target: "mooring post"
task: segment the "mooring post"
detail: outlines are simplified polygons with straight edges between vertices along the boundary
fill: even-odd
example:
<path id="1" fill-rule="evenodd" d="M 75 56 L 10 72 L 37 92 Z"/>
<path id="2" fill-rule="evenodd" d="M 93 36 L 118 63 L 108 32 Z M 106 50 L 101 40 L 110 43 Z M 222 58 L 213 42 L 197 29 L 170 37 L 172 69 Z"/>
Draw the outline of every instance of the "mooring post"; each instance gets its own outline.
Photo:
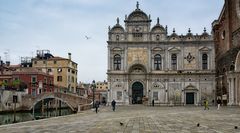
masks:
<path id="1" fill-rule="evenodd" d="M 55 99 L 55 110 L 56 108 L 55 116 L 57 116 L 57 111 L 58 105 L 58 101 L 59 100 Z"/>
<path id="2" fill-rule="evenodd" d="M 61 100 L 59 100 L 59 116 L 61 116 Z"/>

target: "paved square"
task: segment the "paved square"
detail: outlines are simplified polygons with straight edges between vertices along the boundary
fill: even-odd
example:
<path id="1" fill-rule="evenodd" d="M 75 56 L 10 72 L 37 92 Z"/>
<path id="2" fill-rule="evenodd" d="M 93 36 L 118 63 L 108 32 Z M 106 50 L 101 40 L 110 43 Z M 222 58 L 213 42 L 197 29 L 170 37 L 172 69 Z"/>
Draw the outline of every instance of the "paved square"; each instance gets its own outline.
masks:
<path id="1" fill-rule="evenodd" d="M 158 133 L 225 133 L 240 133 L 240 108 L 236 107 L 223 107 L 219 110 L 216 109 L 216 107 L 210 107 L 210 110 L 203 110 L 203 107 L 152 107 L 140 105 L 136 105 L 134 106 L 125 106 L 117 107 L 116 112 L 113 112 L 110 107 L 101 107 L 99 113 L 97 114 L 93 111 L 89 110 L 84 112 L 72 115 L 55 118 L 51 118 L 43 120 L 39 120 L 21 123 L 0 126 L 0 132 L 7 133 L 18 133 L 22 132 L 41 133 L 65 132 L 72 133 L 82 132 L 97 133 Z M 201 124 L 198 128 L 197 123 Z M 235 126 L 238 126 L 238 129 L 235 129 Z M 123 123 L 121 126 L 120 122 Z"/>

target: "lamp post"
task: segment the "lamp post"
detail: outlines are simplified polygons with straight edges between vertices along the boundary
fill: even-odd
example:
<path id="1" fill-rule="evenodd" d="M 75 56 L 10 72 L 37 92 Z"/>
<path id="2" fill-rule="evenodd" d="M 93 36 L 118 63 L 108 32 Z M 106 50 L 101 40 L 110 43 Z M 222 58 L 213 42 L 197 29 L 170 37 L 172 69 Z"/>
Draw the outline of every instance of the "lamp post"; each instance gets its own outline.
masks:
<path id="1" fill-rule="evenodd" d="M 92 101 L 93 99 L 93 107 L 94 109 L 95 100 L 94 102 L 95 98 L 95 91 L 96 85 L 95 84 L 95 80 L 92 81 L 92 87 L 93 97 Z"/>

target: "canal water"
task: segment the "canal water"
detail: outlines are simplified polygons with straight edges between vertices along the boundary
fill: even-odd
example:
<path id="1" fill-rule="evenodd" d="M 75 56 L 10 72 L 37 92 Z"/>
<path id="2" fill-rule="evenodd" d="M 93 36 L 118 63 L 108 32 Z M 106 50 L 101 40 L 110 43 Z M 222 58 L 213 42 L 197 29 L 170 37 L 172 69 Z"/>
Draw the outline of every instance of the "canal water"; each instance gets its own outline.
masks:
<path id="1" fill-rule="evenodd" d="M 2 125 L 16 123 L 22 122 L 35 120 L 40 119 L 45 119 L 47 118 L 60 116 L 69 115 L 75 113 L 69 108 L 63 108 L 65 109 L 60 109 L 56 110 L 54 109 L 46 111 L 43 113 L 39 112 L 41 111 L 35 111 L 34 113 L 34 117 L 32 113 L 17 112 L 15 116 L 15 122 L 14 119 L 14 113 L 6 113 L 0 114 L 0 125 Z"/>

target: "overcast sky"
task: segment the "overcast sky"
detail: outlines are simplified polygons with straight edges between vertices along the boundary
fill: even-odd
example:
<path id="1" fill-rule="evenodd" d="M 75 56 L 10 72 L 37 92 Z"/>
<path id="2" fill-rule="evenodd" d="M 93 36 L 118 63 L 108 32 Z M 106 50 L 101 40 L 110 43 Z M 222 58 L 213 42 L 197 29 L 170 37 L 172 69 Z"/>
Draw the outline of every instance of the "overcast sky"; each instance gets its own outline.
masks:
<path id="1" fill-rule="evenodd" d="M 20 64 L 20 57 L 31 56 L 35 56 L 38 49 L 49 49 L 54 56 L 68 57 L 68 52 L 72 53 L 72 58 L 78 65 L 78 81 L 90 82 L 94 79 L 97 81 L 101 81 L 106 80 L 107 62 L 107 44 L 108 26 L 114 26 L 116 23 L 116 18 L 120 17 L 120 24 L 124 25 L 125 14 L 129 14 L 136 9 L 136 0 L 0 0 L 0 55 L 4 61 L 7 60 L 4 53 L 8 52 L 8 58 L 11 62 L 11 64 Z M 206 27 L 208 32 L 211 32 L 211 24 L 213 20 L 218 18 L 224 3 L 224 0 L 139 0 L 140 8 L 142 10 L 147 14 L 151 14 L 152 26 L 155 25 L 158 17 L 160 18 L 160 24 L 164 26 L 168 24 L 168 33 L 171 34 L 174 27 L 177 34 L 186 34 L 189 28 L 191 28 L 193 34 L 202 34 L 204 26 Z M 87 40 L 85 36 L 91 37 Z"/>

